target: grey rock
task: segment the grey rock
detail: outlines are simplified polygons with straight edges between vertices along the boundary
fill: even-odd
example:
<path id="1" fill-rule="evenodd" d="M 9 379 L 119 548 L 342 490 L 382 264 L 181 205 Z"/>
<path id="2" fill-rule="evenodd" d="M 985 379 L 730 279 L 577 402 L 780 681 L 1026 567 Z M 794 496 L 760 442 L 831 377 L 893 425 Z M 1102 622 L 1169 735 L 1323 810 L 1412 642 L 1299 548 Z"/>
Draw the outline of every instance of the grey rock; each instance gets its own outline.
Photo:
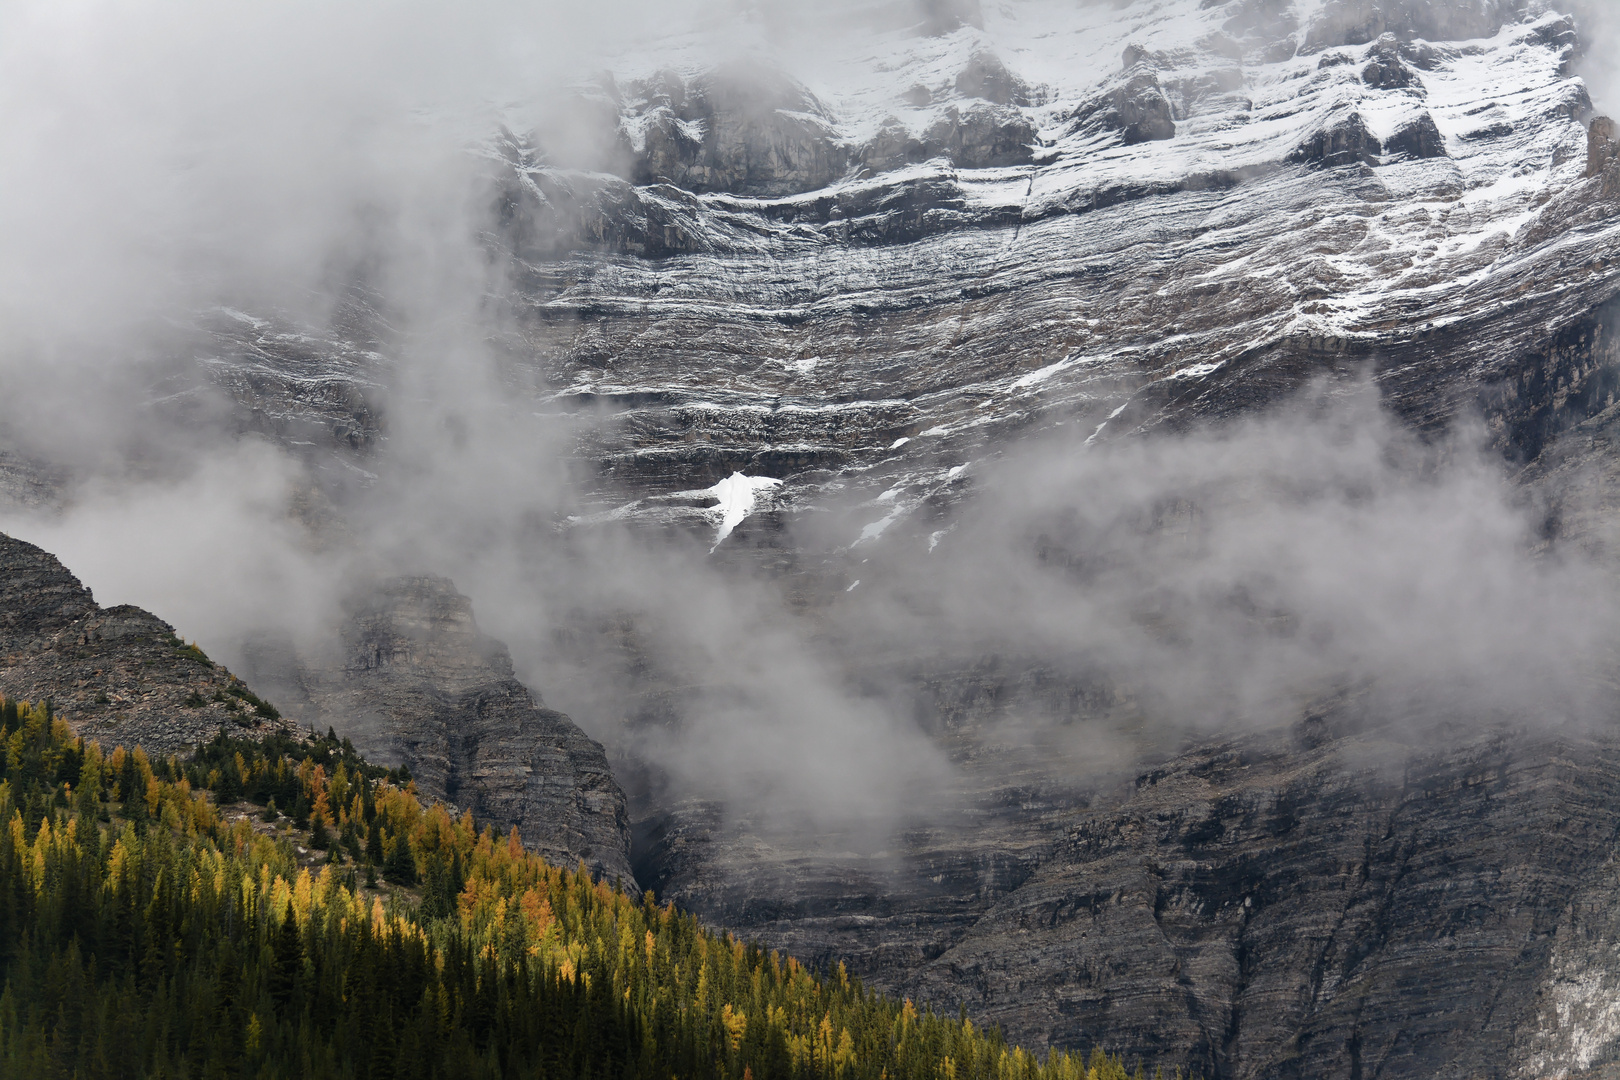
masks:
<path id="1" fill-rule="evenodd" d="M 1024 106 L 1029 105 L 1029 92 L 1023 81 L 1010 71 L 1002 60 L 993 53 L 979 51 L 974 54 L 968 63 L 955 77 L 955 90 L 964 97 L 981 98 L 994 104 Z"/>
<path id="2" fill-rule="evenodd" d="M 1447 153 L 1444 139 L 1430 114 L 1425 112 L 1401 126 L 1387 139 L 1383 141 L 1382 151 L 1391 157 L 1401 156 L 1420 159 L 1446 157 Z"/>
<path id="3" fill-rule="evenodd" d="M 1600 176 L 1620 152 L 1620 140 L 1617 140 L 1617 130 L 1614 121 L 1606 116 L 1596 116 L 1590 122 L 1588 128 L 1588 149 L 1585 176 L 1589 178 Z"/>
<path id="4" fill-rule="evenodd" d="M 1361 77 L 1364 84 L 1377 89 L 1415 89 L 1421 92 L 1422 82 L 1397 54 L 1393 56 L 1381 56 L 1373 58 L 1362 70 Z"/>
<path id="5" fill-rule="evenodd" d="M 1247 38 L 1257 36 L 1285 38 L 1298 28 L 1298 20 L 1292 0 L 1227 0 L 1225 10 L 1230 14 L 1222 26 L 1223 32 Z"/>
<path id="6" fill-rule="evenodd" d="M 1319 130 L 1290 154 L 1290 161 L 1326 167 L 1335 167 L 1354 164 L 1378 165 L 1383 149 L 1381 141 L 1370 132 L 1359 113 L 1352 113 L 1342 119 Z"/>
<path id="7" fill-rule="evenodd" d="M 141 747 L 151 755 L 182 755 L 223 728 L 235 735 L 259 736 L 296 730 L 291 720 L 262 717 L 229 690 L 247 688 L 227 670 L 177 639 L 171 626 L 141 608 L 125 605 L 102 609 L 83 585 L 53 556 L 34 545 L 0 533 L 0 693 L 14 701 L 49 702 L 80 736 L 99 741 L 109 752 L 114 746 Z"/>
<path id="8" fill-rule="evenodd" d="M 1395 744 L 1386 732 L 1344 737 L 1321 746 L 1236 744 L 1207 748 L 1139 777 L 1119 807 L 1085 813 L 1036 871 L 912 980 L 911 988 L 936 1000 L 966 999 L 970 1012 L 1004 1023 L 1015 1037 L 1078 1047 L 1100 1038 L 1128 1057 L 1214 1076 L 1285 1077 L 1544 1075 L 1586 1063 L 1578 1043 L 1616 1038 L 1610 1024 L 1572 1021 L 1570 1011 L 1600 1012 L 1616 978 L 1611 968 L 1592 961 L 1620 944 L 1605 896 L 1615 887 L 1612 855 L 1620 756 L 1612 740 L 1498 731 L 1441 753 Z"/>
<path id="9" fill-rule="evenodd" d="M 340 663 L 305 665 L 290 651 L 255 650 L 253 661 L 268 685 L 284 685 L 289 706 L 302 705 L 306 719 L 318 727 L 333 726 L 371 760 L 406 765 L 424 796 L 447 801 L 504 831 L 516 826 L 526 846 L 564 867 L 584 861 L 596 875 L 636 887 L 629 859 L 629 821 L 623 792 L 613 778 L 603 750 L 563 714 L 549 709 L 515 678 L 507 647 L 478 630 L 470 601 L 443 578 L 422 576 L 393 579 L 361 592 L 349 605 Z"/>
<path id="10" fill-rule="evenodd" d="M 882 171 L 926 159 L 929 155 L 929 148 L 897 119 L 891 116 L 886 118 L 875 136 L 858 150 L 858 159 L 863 166 L 874 171 Z"/>
<path id="11" fill-rule="evenodd" d="M 1076 110 L 1071 118 L 1073 130 L 1109 130 L 1119 132 L 1126 145 L 1174 138 L 1175 124 L 1171 107 L 1158 78 L 1147 60 L 1139 60 L 1128 68 L 1128 78 L 1102 96 Z M 1141 54 L 1140 50 L 1126 49 L 1126 60 Z"/>
<path id="12" fill-rule="evenodd" d="M 1433 41 L 1454 41 L 1492 37 L 1503 24 L 1519 18 L 1530 5 L 1524 0 L 1453 0 L 1444 3 L 1433 0 L 1328 0 L 1306 31 L 1299 51 L 1308 55 L 1327 48 L 1368 43 L 1390 33 L 1403 40 L 1421 38 Z"/>
<path id="13" fill-rule="evenodd" d="M 1029 163 L 1036 134 L 1034 124 L 1014 107 L 980 102 L 963 109 L 950 105 L 923 135 L 923 143 L 928 156 L 946 156 L 957 166 L 968 169 L 1011 166 Z"/>
<path id="14" fill-rule="evenodd" d="M 754 196 L 781 196 L 821 188 L 846 171 L 848 155 L 825 109 L 807 89 L 778 72 L 747 65 L 732 65 L 714 69 L 687 86 L 671 71 L 643 89 L 648 103 L 635 121 L 642 130 L 642 148 L 636 156 L 631 179 L 638 183 L 667 182 L 695 192 L 715 191 Z"/>

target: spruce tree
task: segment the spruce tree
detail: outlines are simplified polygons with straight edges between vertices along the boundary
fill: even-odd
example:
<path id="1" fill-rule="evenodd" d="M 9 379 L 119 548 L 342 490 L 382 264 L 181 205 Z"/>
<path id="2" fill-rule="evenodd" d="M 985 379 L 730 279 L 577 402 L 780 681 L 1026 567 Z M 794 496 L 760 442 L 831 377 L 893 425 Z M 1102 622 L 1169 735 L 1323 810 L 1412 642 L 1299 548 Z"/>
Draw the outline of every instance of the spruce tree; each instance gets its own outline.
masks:
<path id="1" fill-rule="evenodd" d="M 271 997 L 278 1009 L 285 1011 L 290 1008 L 298 975 L 301 968 L 303 953 L 301 936 L 291 903 L 288 903 L 274 946 L 274 964 L 270 974 L 269 987 Z"/>
<path id="2" fill-rule="evenodd" d="M 317 850 L 325 850 L 331 847 L 331 838 L 324 815 L 317 810 L 310 817 L 310 847 Z"/>
<path id="3" fill-rule="evenodd" d="M 408 838 L 402 835 L 396 838 L 392 851 L 388 854 L 383 869 L 383 877 L 392 884 L 403 886 L 411 886 L 417 882 L 417 869 Z"/>

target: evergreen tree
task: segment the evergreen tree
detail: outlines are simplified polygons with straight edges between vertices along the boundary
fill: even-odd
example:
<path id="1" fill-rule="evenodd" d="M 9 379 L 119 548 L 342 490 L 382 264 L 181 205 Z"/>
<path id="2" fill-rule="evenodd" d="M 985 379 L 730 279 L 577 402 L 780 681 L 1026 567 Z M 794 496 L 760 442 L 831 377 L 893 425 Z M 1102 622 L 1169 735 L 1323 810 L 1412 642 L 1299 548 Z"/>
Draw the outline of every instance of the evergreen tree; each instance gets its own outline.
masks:
<path id="1" fill-rule="evenodd" d="M 331 847 L 331 838 L 324 815 L 317 810 L 310 817 L 310 847 L 317 850 L 325 850 Z"/>
<path id="2" fill-rule="evenodd" d="M 396 837 L 391 850 L 388 854 L 383 867 L 383 878 L 393 884 L 407 887 L 416 884 L 418 874 L 416 864 L 408 838 L 403 835 Z"/>
<path id="3" fill-rule="evenodd" d="M 266 836 L 247 821 L 228 821 L 195 789 L 240 752 L 239 777 L 273 776 L 266 790 L 283 791 L 288 775 L 306 800 L 336 806 L 337 740 L 210 743 L 184 764 L 73 743 L 66 726 L 38 710 L 0 701 L 0 728 L 15 725 L 0 747 L 0 877 L 0 1076 L 124 1080 L 286 1077 L 502 1080 L 527 1076 L 698 1080 L 1130 1080 L 1123 1062 L 1098 1050 L 1089 1060 L 1057 1050 L 1039 1059 L 968 1021 L 872 993 L 838 966 L 821 977 L 789 958 L 705 929 L 695 918 L 592 880 L 589 871 L 554 868 L 487 826 L 420 802 L 381 770 L 356 759 L 342 767 L 370 789 L 376 838 L 390 822 L 386 861 L 391 881 L 427 876 L 420 903 L 393 889 L 386 899 L 357 891 L 354 870 L 307 866 L 287 836 Z M 60 770 L 70 747 L 79 755 L 80 779 L 69 805 L 62 805 Z M 101 824 L 115 793 L 125 805 Z"/>

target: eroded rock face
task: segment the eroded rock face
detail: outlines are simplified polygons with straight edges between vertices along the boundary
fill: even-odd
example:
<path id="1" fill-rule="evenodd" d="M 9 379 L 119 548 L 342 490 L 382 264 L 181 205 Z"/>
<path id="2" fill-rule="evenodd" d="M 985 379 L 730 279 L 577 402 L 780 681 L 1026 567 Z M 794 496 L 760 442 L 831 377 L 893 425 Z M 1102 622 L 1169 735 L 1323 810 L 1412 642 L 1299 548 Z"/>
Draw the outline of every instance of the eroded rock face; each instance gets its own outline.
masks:
<path id="1" fill-rule="evenodd" d="M 1318 131 L 1296 149 L 1290 159 L 1294 161 L 1328 167 L 1336 167 L 1355 163 L 1378 165 L 1383 149 L 1381 141 L 1370 132 L 1359 113 L 1352 114 Z"/>
<path id="2" fill-rule="evenodd" d="M 1524 10 L 1523 0 L 1328 0 L 1306 32 L 1300 47 L 1303 53 L 1313 53 L 1325 48 L 1374 42 L 1386 33 L 1404 39 L 1418 38 L 1447 41 L 1489 37 Z"/>
<path id="3" fill-rule="evenodd" d="M 1444 138 L 1438 129 L 1431 115 L 1425 112 L 1404 124 L 1392 135 L 1384 141 L 1382 147 L 1384 154 L 1393 156 L 1397 155 L 1415 159 L 1439 158 L 1447 156 Z"/>
<path id="4" fill-rule="evenodd" d="M 54 556 L 31 544 L 0 533 L 0 693 L 13 701 L 52 702 L 55 710 L 83 737 L 100 741 L 105 748 L 142 746 L 150 755 L 185 754 L 223 728 L 238 736 L 293 730 L 292 722 L 263 716 L 231 690 L 247 690 L 231 673 L 176 637 L 172 626 L 139 608 L 123 604 L 106 610 L 96 605 L 91 594 Z"/>
<path id="5" fill-rule="evenodd" d="M 1093 125 L 1119 132 L 1125 145 L 1174 138 L 1175 126 L 1170 104 L 1165 96 L 1157 75 L 1144 63 L 1138 63 L 1131 70 L 1128 78 L 1098 101 L 1081 109 L 1075 117 L 1080 129 Z"/>
<path id="6" fill-rule="evenodd" d="M 563 714 L 549 709 L 514 677 L 510 656 L 504 644 L 479 632 L 469 600 L 442 577 L 411 577 L 387 581 L 352 601 L 343 631 L 341 664 L 305 666 L 291 653 L 254 652 L 267 682 L 317 727 L 333 726 L 369 759 L 407 766 L 424 795 L 447 801 L 504 830 L 516 825 L 526 846 L 557 864 L 571 866 L 582 860 L 598 875 L 636 885 L 629 861 L 629 821 L 623 792 L 613 778 L 603 750 Z"/>
<path id="7" fill-rule="evenodd" d="M 494 232 L 519 262 L 516 320 L 539 346 L 518 361 L 549 407 L 594 416 L 577 444 L 591 509 L 652 529 L 713 526 L 691 493 L 740 470 L 785 481 L 715 557 L 752 543 L 762 565 L 841 569 L 864 524 L 897 515 L 882 542 L 923 546 L 970 484 L 954 471 L 1061 423 L 1107 438 L 1144 438 L 1261 409 L 1316 379 L 1374 378 L 1391 410 L 1421 431 L 1480 415 L 1493 445 L 1558 512 L 1548 529 L 1620 551 L 1620 440 L 1613 307 L 1620 292 L 1620 211 L 1612 127 L 1581 128 L 1586 91 L 1568 76 L 1570 22 L 1516 3 L 1164 0 L 1187 39 L 1134 41 L 1112 5 L 1053 5 L 1069 24 L 1037 41 L 1084 40 L 1108 71 L 1047 63 L 1054 85 L 1003 94 L 960 20 L 936 40 L 904 39 L 878 93 L 700 115 L 688 99 L 697 78 L 646 75 L 645 110 L 627 90 L 622 108 L 649 121 L 646 183 L 567 171 L 511 140 Z M 1101 789 L 996 726 L 1032 697 L 1071 730 L 1105 730 L 1112 703 L 1072 677 L 965 657 L 943 672 L 873 671 L 871 682 L 918 686 L 937 739 L 962 766 L 964 817 L 907 830 L 881 855 L 850 854 L 831 837 L 772 838 L 711 800 L 637 791 L 639 881 L 719 922 L 816 961 L 843 959 L 877 983 L 1003 1022 L 1024 1041 L 1114 1049 L 1223 1076 L 1548 1075 L 1589 1064 L 1614 1043 L 1601 1004 L 1617 977 L 1605 899 L 1614 749 L 1603 740 L 1514 733 L 1458 739 L 1452 757 L 1372 731 L 1189 749 L 1119 792 Z M 373 737 L 464 801 L 485 744 L 474 694 L 512 684 L 458 607 L 428 588 L 357 612 L 342 670 L 310 676 L 309 703 L 343 714 L 409 715 L 419 736 L 379 725 Z M 344 398 L 229 379 L 228 363 L 216 375 L 247 408 L 326 425 Z M 784 550 L 787 521 L 840 501 L 868 514 L 815 550 Z M 634 748 L 637 723 L 680 723 L 680 681 L 647 676 L 622 745 Z M 832 144 L 786 108 L 852 132 L 849 166 L 822 189 L 766 198 L 835 171 Z M 386 383 L 385 364 L 347 368 L 340 353 L 329 367 L 307 356 L 308 376 Z M 500 759 L 527 762 L 516 734 Z M 362 433 L 384 413 L 354 408 Z"/>
<path id="8" fill-rule="evenodd" d="M 971 1012 L 996 1019 L 1023 1038 L 1080 1046 L 1102 1034 L 1126 1055 L 1215 1076 L 1286 1077 L 1553 1075 L 1599 1062 L 1620 1033 L 1596 1003 L 1616 981 L 1612 965 L 1597 960 L 1620 945 L 1610 907 L 1616 879 L 1611 850 L 1620 825 L 1620 751 L 1611 740 L 1520 731 L 1496 733 L 1434 751 L 1396 743 L 1388 732 L 1348 736 L 1313 748 L 1307 742 L 1234 744 L 1203 749 L 1139 777 L 1119 806 L 1086 812 L 1025 881 L 907 984 L 921 994 L 947 1000 L 965 996 Z"/>
<path id="9" fill-rule="evenodd" d="M 822 106 L 807 89 L 780 74 L 748 65 L 718 68 L 686 85 L 676 73 L 666 71 L 643 90 L 649 103 L 632 122 L 640 143 L 631 178 L 637 183 L 668 182 L 695 192 L 720 191 L 744 195 L 782 196 L 823 187 L 847 170 L 847 154 Z"/>
<path id="10" fill-rule="evenodd" d="M 979 102 L 961 111 L 953 105 L 928 129 L 922 142 L 929 156 L 944 156 L 960 167 L 972 169 L 1019 165 L 1031 161 L 1035 127 L 1014 108 Z"/>

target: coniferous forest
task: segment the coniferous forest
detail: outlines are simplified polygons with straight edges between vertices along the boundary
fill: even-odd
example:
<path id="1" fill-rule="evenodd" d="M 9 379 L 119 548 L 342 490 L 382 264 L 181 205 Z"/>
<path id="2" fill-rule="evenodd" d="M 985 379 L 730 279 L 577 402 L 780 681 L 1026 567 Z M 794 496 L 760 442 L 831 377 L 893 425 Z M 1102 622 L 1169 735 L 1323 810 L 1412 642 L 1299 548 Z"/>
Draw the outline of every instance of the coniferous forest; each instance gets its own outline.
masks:
<path id="1" fill-rule="evenodd" d="M 519 839 L 419 802 L 407 775 L 369 765 L 335 737 L 255 742 L 218 737 L 185 762 L 85 743 L 45 707 L 0 703 L 0 1071 L 4 1076 L 88 1080 L 155 1078 L 726 1078 L 730 1080 L 1123 1080 L 1126 1068 L 1104 1054 L 1033 1056 L 967 1021 L 875 994 L 838 968 L 826 974 L 702 926 L 691 916 L 528 854 Z"/>

